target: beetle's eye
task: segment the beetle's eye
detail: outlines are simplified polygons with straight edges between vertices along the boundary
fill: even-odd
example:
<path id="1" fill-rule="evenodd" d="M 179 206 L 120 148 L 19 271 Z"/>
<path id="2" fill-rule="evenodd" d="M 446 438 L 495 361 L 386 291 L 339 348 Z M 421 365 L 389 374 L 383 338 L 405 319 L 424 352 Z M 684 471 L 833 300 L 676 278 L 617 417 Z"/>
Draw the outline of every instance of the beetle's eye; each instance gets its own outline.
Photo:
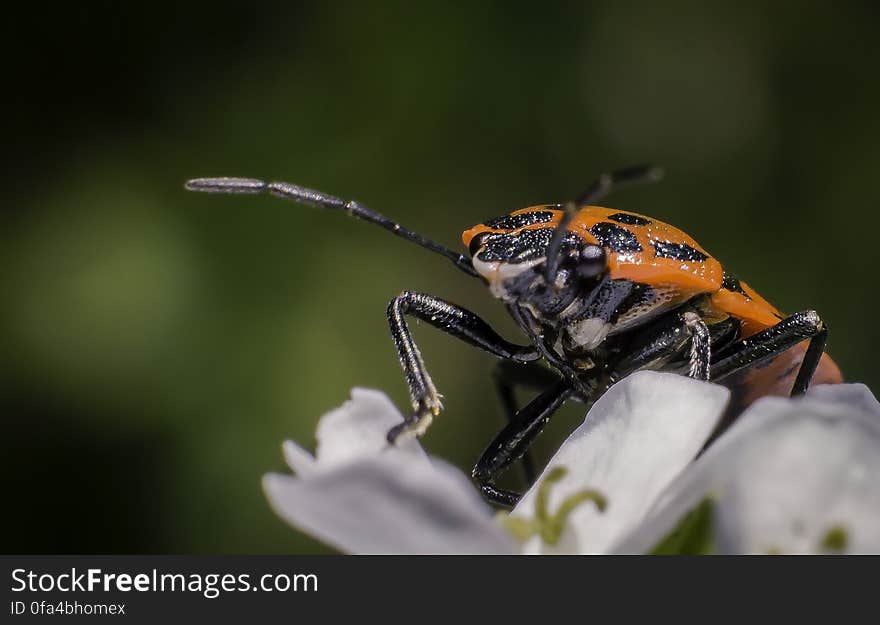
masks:
<path id="1" fill-rule="evenodd" d="M 471 257 L 475 256 L 479 250 L 493 234 L 489 232 L 484 232 L 474 236 L 471 240 L 469 247 L 469 252 Z"/>
<path id="2" fill-rule="evenodd" d="M 577 271 L 580 276 L 584 278 L 593 278 L 602 273 L 606 267 L 606 255 L 603 247 L 595 245 L 588 245 L 580 250 L 577 267 Z"/>

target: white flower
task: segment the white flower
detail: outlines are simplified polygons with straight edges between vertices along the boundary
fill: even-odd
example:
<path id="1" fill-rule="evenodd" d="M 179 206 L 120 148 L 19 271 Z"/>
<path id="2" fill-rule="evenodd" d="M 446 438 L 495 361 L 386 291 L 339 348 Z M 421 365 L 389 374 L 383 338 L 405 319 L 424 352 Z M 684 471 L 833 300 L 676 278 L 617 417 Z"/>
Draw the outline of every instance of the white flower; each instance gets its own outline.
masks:
<path id="1" fill-rule="evenodd" d="M 601 512 L 594 505 L 581 505 L 573 510 L 558 545 L 548 545 L 536 535 L 525 546 L 526 552 L 575 553 L 602 553 L 636 527 L 657 497 L 695 457 L 717 424 L 728 401 L 729 392 L 726 388 L 667 373 L 642 372 L 632 375 L 612 387 L 591 409 L 582 425 L 573 432 L 553 457 L 536 483 L 540 485 L 556 467 L 566 467 L 567 473 L 553 488 L 549 495 L 549 510 L 556 510 L 566 498 L 585 488 L 598 490 L 607 498 L 607 507 Z M 510 515 L 515 518 L 536 516 L 535 501 L 539 489 L 533 487 L 528 491 Z"/>
<path id="2" fill-rule="evenodd" d="M 737 423 L 693 463 L 725 409 L 729 393 L 725 388 L 672 374 L 641 372 L 615 384 L 591 409 L 584 422 L 563 444 L 540 477 L 508 517 L 499 522 L 464 473 L 441 460 L 427 456 L 414 439 L 390 448 L 385 441 L 386 431 L 402 417 L 383 393 L 355 388 L 350 401 L 320 419 L 316 457 L 289 440 L 284 446 L 285 458 L 297 476 L 271 474 L 264 477 L 264 489 L 274 510 L 291 525 L 347 553 L 641 553 L 650 551 L 692 511 L 711 501 L 710 523 L 702 530 L 719 553 L 851 551 L 880 551 L 880 409 L 880 405 L 863 385 L 817 387 L 801 399 L 768 398 L 755 404 Z"/>
<path id="3" fill-rule="evenodd" d="M 464 473 L 436 458 L 428 458 L 414 439 L 392 448 L 385 443 L 385 432 L 402 417 L 383 393 L 355 388 L 349 402 L 324 416 L 318 425 L 318 448 L 314 458 L 293 442 L 284 443 L 285 457 L 297 476 L 270 474 L 264 478 L 264 488 L 275 511 L 292 525 L 347 553 L 515 553 L 521 548 L 494 517 Z M 572 434 L 547 467 L 545 474 L 564 464 L 569 473 L 550 490 L 549 502 L 551 511 L 572 493 L 588 488 L 605 490 L 608 502 L 605 513 L 597 514 L 593 505 L 586 502 L 575 508 L 555 550 L 603 551 L 636 526 L 662 489 L 694 458 L 718 420 L 729 393 L 723 388 L 671 374 L 639 373 L 613 386 L 592 408 L 585 423 Z M 513 512 L 512 518 L 529 519 L 536 515 L 535 498 L 540 485 L 532 488 Z M 525 545 L 526 551 L 542 551 L 542 544 L 536 536 Z M 535 484 L 546 482 L 544 475 Z"/>
<path id="4" fill-rule="evenodd" d="M 512 553 L 515 548 L 514 541 L 494 523 L 489 509 L 466 477 L 454 467 L 436 458 L 429 458 L 414 439 L 402 441 L 392 448 L 386 441 L 387 431 L 403 419 L 386 395 L 377 391 L 355 388 L 352 392 L 352 399 L 321 418 L 317 429 L 318 447 L 314 457 L 291 440 L 284 443 L 285 458 L 297 477 L 271 473 L 264 477 L 263 486 L 271 504 L 279 515 L 297 528 L 342 551 L 352 553 L 435 553 Z"/>
<path id="5" fill-rule="evenodd" d="M 668 489 L 639 530 L 616 548 L 621 553 L 640 553 L 650 549 L 687 513 L 708 500 L 712 514 L 710 538 L 717 553 L 819 553 L 823 552 L 880 553 L 880 405 L 864 384 L 817 386 L 802 399 L 764 398 L 755 404 Z"/>

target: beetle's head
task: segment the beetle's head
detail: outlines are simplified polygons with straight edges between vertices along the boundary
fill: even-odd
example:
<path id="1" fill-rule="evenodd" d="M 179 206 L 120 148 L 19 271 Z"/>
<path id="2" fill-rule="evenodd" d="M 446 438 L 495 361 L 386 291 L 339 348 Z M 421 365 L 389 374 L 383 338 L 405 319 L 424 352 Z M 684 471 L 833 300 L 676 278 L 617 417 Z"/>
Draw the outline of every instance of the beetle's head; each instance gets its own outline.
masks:
<path id="1" fill-rule="evenodd" d="M 463 233 L 462 240 L 468 248 L 474 269 L 486 280 L 494 296 L 507 302 L 525 305 L 544 315 L 551 315 L 563 309 L 579 294 L 594 287 L 607 271 L 607 256 L 602 247 L 587 241 L 574 232 L 567 233 L 559 250 L 559 263 L 553 283 L 549 285 L 546 276 L 547 249 L 563 212 L 558 205 L 532 207 L 477 225 Z"/>

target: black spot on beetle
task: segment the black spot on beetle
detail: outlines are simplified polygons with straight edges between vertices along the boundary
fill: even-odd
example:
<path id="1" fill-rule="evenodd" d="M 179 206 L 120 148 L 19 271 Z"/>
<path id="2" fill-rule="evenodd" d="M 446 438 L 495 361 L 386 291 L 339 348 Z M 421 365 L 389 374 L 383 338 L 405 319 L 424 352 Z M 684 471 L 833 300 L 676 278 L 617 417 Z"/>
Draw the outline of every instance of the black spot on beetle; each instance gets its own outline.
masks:
<path id="1" fill-rule="evenodd" d="M 553 228 L 541 228 L 530 230 L 524 230 L 514 234 L 498 233 L 492 234 L 483 242 L 484 248 L 476 257 L 485 262 L 493 262 L 497 261 L 516 264 L 529 261 L 545 256 L 546 250 L 555 231 Z M 582 238 L 575 233 L 568 232 L 563 240 L 562 249 L 563 255 L 568 250 L 581 246 L 584 242 Z"/>
<path id="2" fill-rule="evenodd" d="M 642 251 L 642 247 L 634 233 L 623 227 L 612 223 L 604 222 L 599 222 L 590 229 L 590 233 L 596 238 L 603 247 L 606 247 L 617 253 L 634 252 Z"/>
<path id="3" fill-rule="evenodd" d="M 485 221 L 484 225 L 494 229 L 505 230 L 512 230 L 538 223 L 545 223 L 553 220 L 553 213 L 549 211 L 533 211 L 512 215 L 507 215 Z"/>
<path id="4" fill-rule="evenodd" d="M 656 240 L 651 242 L 655 249 L 655 256 L 669 258 L 681 261 L 699 262 L 704 261 L 708 258 L 705 254 L 688 245 L 679 243 L 673 243 Z"/>
<path id="5" fill-rule="evenodd" d="M 543 228 L 532 230 L 526 230 L 516 234 L 495 234 L 486 240 L 483 251 L 478 254 L 477 259 L 487 262 L 492 262 L 496 261 L 514 263 L 525 262 L 542 256 L 554 232 L 553 228 Z"/>
<path id="6" fill-rule="evenodd" d="M 625 224 L 630 225 L 644 226 L 649 224 L 652 222 L 645 218 L 635 215 L 621 212 L 610 215 L 607 218 L 614 221 Z"/>
<path id="7" fill-rule="evenodd" d="M 724 271 L 722 282 L 722 288 L 734 292 L 738 293 L 748 298 L 748 295 L 742 287 L 739 279 L 735 276 Z"/>

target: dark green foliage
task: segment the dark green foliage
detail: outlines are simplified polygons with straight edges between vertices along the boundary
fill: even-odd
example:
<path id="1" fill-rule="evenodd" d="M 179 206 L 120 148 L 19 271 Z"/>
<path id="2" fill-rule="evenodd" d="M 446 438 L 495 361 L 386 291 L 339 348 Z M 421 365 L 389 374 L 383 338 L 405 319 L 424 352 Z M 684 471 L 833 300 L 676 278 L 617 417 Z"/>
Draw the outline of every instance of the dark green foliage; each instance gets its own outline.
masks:
<path id="1" fill-rule="evenodd" d="M 681 519 L 672 531 L 668 534 L 649 552 L 654 555 L 699 555 L 710 554 L 714 551 L 712 529 L 714 510 L 715 505 L 711 498 L 707 497 Z"/>

